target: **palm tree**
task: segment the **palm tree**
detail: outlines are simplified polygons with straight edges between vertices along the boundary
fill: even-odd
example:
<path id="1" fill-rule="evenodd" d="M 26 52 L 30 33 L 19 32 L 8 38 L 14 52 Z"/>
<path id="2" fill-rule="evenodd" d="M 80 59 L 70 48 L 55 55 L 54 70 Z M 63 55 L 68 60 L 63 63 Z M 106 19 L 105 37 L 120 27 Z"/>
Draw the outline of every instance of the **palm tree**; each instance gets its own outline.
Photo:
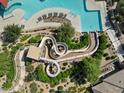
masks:
<path id="1" fill-rule="evenodd" d="M 22 28 L 17 25 L 16 25 L 12 24 L 14 25 L 9 25 L 4 28 L 3 37 L 3 41 L 8 43 L 12 43 L 16 41 L 19 37 L 21 33 L 22 29 Z"/>

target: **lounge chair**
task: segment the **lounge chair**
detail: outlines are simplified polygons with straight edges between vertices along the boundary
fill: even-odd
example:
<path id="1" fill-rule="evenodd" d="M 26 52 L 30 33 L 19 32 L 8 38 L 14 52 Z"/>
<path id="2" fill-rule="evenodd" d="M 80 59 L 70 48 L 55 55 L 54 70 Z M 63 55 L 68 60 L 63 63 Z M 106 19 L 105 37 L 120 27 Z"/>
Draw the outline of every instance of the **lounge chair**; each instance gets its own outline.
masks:
<path id="1" fill-rule="evenodd" d="M 58 13 L 56 12 L 54 12 L 53 15 L 55 17 L 57 17 Z"/>
<path id="2" fill-rule="evenodd" d="M 45 15 L 43 15 L 42 18 L 45 19 L 48 17 Z"/>
<path id="3" fill-rule="evenodd" d="M 48 13 L 48 18 L 51 17 L 52 17 L 52 13 Z"/>
<path id="4" fill-rule="evenodd" d="M 59 13 L 59 16 L 57 17 L 61 18 L 65 15 L 63 13 Z"/>
<path id="5" fill-rule="evenodd" d="M 42 20 L 42 17 L 38 17 L 37 20 L 40 21 Z"/>

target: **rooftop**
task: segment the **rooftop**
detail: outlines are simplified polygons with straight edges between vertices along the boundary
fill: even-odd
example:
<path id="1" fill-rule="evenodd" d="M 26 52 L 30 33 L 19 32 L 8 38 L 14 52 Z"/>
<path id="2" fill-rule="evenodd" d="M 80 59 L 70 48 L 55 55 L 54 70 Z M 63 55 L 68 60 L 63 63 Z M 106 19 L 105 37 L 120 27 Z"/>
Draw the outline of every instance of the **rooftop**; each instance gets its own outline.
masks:
<path id="1" fill-rule="evenodd" d="M 27 54 L 27 57 L 38 61 L 40 57 L 41 53 L 41 49 L 38 47 L 34 46 L 30 46 Z"/>
<path id="2" fill-rule="evenodd" d="M 124 90 L 124 70 L 122 70 L 114 74 L 103 80 L 103 82 L 97 85 L 92 88 L 94 92 L 95 93 L 122 93 Z"/>

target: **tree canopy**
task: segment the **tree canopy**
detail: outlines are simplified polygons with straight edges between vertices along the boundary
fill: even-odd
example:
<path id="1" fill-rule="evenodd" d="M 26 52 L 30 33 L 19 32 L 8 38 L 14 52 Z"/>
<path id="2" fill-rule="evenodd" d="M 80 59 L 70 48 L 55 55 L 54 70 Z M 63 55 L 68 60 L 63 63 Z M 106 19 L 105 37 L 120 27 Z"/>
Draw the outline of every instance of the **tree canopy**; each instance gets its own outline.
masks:
<path id="1" fill-rule="evenodd" d="M 17 25 L 16 25 L 12 24 L 14 25 L 9 25 L 4 28 L 3 37 L 3 41 L 5 42 L 12 43 L 16 41 L 19 37 L 21 33 L 21 29 L 22 31 L 21 27 L 20 27 Z"/>
<path id="2" fill-rule="evenodd" d="M 82 60 L 82 68 L 84 77 L 86 80 L 87 81 L 93 83 L 97 80 L 100 73 L 100 67 L 99 69 L 100 61 L 91 57 L 90 58 L 86 58 Z"/>
<path id="3" fill-rule="evenodd" d="M 88 33 L 84 33 L 84 35 L 80 37 L 80 40 L 79 41 L 74 39 L 75 30 L 72 26 L 71 24 L 67 23 L 64 24 L 57 29 L 55 31 L 56 35 L 55 33 L 55 37 L 58 43 L 59 42 L 65 42 L 68 46 L 69 49 L 79 49 L 85 47 L 89 44 L 89 34 Z"/>
<path id="4" fill-rule="evenodd" d="M 57 35 L 55 36 L 57 40 L 57 41 L 62 42 L 63 42 L 67 43 L 73 36 L 75 31 L 73 27 L 69 24 L 63 24 L 63 25 L 59 27 L 56 31 Z"/>

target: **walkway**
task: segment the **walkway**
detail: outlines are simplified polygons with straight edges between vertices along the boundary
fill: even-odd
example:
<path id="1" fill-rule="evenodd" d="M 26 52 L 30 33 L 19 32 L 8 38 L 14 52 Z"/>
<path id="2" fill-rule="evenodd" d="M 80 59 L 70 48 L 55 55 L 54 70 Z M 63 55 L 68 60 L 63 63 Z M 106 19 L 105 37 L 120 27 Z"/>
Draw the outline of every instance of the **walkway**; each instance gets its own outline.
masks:
<path id="1" fill-rule="evenodd" d="M 22 51 L 18 51 L 19 52 L 19 56 L 18 55 L 15 56 L 15 64 L 16 62 L 18 63 L 19 62 L 19 64 L 16 66 L 20 73 L 19 73 L 20 74 L 19 77 L 18 76 L 16 76 L 16 79 L 18 80 L 15 85 L 11 88 L 8 93 L 12 93 L 19 90 L 23 85 L 24 84 L 24 79 L 25 79 L 25 62 L 23 61 L 23 55 L 25 50 L 22 50 Z M 19 61 L 17 62 L 17 61 Z M 16 71 L 17 71 L 17 70 Z"/>
<path id="2" fill-rule="evenodd" d="M 111 29 L 109 29 L 106 31 L 114 47 L 117 52 L 117 54 L 119 58 L 120 62 L 124 61 L 123 54 L 124 56 L 124 52 L 122 48 L 121 44 L 119 40 L 116 36 L 115 30 Z"/>

